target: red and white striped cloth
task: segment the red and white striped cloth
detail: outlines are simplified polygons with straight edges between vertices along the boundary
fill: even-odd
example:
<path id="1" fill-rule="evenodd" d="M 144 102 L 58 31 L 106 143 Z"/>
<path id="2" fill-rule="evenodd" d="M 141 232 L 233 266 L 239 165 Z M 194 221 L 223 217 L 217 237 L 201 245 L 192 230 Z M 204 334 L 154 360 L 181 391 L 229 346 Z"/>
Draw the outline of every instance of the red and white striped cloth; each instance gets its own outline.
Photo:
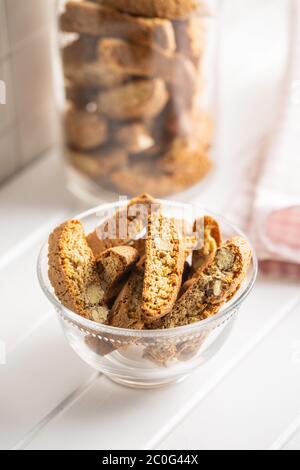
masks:
<path id="1" fill-rule="evenodd" d="M 300 0 L 292 0 L 291 23 L 291 37 L 290 58 L 287 71 L 287 80 L 280 115 L 273 133 L 269 138 L 261 153 L 249 168 L 241 189 L 239 201 L 230 215 L 250 235 L 258 253 L 262 271 L 268 274 L 273 275 L 300 279 Z"/>

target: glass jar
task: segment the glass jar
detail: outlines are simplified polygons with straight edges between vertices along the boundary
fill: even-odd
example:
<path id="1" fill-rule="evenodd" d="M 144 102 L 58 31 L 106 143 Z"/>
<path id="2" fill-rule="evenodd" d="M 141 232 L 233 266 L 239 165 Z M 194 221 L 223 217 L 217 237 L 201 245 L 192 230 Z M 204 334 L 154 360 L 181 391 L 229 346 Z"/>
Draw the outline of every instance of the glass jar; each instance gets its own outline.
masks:
<path id="1" fill-rule="evenodd" d="M 104 198 L 105 192 L 131 196 L 143 192 L 147 192 L 159 198 L 181 192 L 203 181 L 212 170 L 211 147 L 213 135 L 213 117 L 207 105 L 207 96 L 213 82 L 211 77 L 205 77 L 206 54 L 209 49 L 206 26 L 208 14 L 204 0 L 163 0 L 75 0 L 71 1 L 59 0 L 59 22 L 61 58 L 65 96 L 63 106 L 64 148 L 68 185 L 72 192 L 92 203 Z"/>

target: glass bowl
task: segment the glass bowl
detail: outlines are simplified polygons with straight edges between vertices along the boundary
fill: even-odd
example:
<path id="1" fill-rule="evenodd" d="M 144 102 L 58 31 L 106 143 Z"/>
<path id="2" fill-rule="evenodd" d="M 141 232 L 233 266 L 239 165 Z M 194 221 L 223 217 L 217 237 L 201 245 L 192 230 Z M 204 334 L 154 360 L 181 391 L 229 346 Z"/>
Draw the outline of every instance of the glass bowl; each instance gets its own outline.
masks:
<path id="1" fill-rule="evenodd" d="M 42 290 L 54 307 L 65 335 L 70 345 L 80 357 L 90 366 L 105 375 L 113 381 L 126 386 L 137 388 L 155 388 L 181 381 L 215 355 L 227 340 L 237 317 L 240 307 L 252 290 L 257 274 L 257 259 L 253 249 L 253 258 L 245 280 L 236 296 L 221 309 L 219 313 L 212 317 L 194 324 L 162 330 L 144 330 L 140 331 L 106 326 L 86 319 L 74 313 L 63 306 L 56 297 L 48 278 L 48 245 L 46 242 L 41 251 L 38 261 L 38 277 Z M 225 239 L 238 235 L 248 238 L 243 233 L 220 216 L 197 206 L 165 201 L 159 201 L 163 204 L 164 212 L 179 215 L 183 211 L 192 219 L 205 215 L 211 215 L 219 221 Z M 88 211 L 76 217 L 82 222 L 87 233 L 92 231 L 117 209 L 125 205 L 127 201 L 120 201 L 115 203 L 103 205 Z"/>

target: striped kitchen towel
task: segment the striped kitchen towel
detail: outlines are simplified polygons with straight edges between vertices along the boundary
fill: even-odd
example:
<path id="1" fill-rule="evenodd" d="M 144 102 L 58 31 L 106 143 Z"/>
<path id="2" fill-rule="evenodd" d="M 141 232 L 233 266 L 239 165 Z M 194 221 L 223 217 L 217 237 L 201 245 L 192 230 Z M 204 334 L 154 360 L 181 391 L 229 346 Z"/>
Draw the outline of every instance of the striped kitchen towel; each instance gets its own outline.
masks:
<path id="1" fill-rule="evenodd" d="M 291 0 L 291 41 L 289 62 L 281 109 L 275 128 L 265 145 L 263 150 L 248 170 L 242 185 L 238 202 L 233 209 L 230 215 L 250 236 L 256 247 L 262 271 L 270 275 L 300 279 L 300 2 L 296 0 Z"/>

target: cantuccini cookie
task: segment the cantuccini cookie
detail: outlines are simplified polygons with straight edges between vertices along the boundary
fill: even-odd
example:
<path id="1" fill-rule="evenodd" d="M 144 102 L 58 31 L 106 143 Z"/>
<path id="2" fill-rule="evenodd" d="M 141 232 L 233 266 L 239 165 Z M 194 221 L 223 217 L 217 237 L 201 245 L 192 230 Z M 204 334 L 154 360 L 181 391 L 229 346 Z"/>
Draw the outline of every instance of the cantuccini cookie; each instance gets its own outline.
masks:
<path id="1" fill-rule="evenodd" d="M 214 218 L 210 216 L 204 216 L 204 217 L 195 221 L 194 228 L 194 232 L 203 239 L 199 241 L 202 243 L 201 248 L 193 251 L 192 262 L 192 273 L 194 274 L 200 270 L 202 270 L 211 262 L 215 255 L 217 250 L 222 244 L 222 238 L 220 226 L 218 222 Z"/>
<path id="2" fill-rule="evenodd" d="M 144 259 L 142 259 L 133 270 L 127 282 L 120 293 L 111 310 L 109 317 L 109 325 L 121 328 L 140 329 L 144 329 L 144 323 L 142 315 L 143 290 L 144 278 Z"/>
<path id="3" fill-rule="evenodd" d="M 98 258 L 102 252 L 111 247 L 124 245 L 132 242 L 132 246 L 138 249 L 139 253 L 144 252 L 144 239 L 141 240 L 137 239 L 139 235 L 146 227 L 150 210 L 155 210 L 156 200 L 146 193 L 143 193 L 129 201 L 128 205 L 125 207 L 116 211 L 116 212 L 110 219 L 105 221 L 90 234 L 87 237 L 88 244 L 92 250 L 95 257 Z M 126 227 L 125 233 L 123 233 L 124 229 L 120 230 L 125 224 Z M 113 230 L 113 236 L 111 236 L 110 231 L 111 226 Z"/>
<path id="4" fill-rule="evenodd" d="M 98 148 L 87 153 L 87 152 L 71 150 L 68 153 L 68 158 L 70 162 L 74 167 L 94 180 L 96 180 L 102 177 L 106 177 L 115 171 L 120 171 L 128 164 L 128 156 L 126 152 L 119 147 L 104 147 L 102 148 Z"/>
<path id="5" fill-rule="evenodd" d="M 203 3 L 198 0 L 103 0 L 104 4 L 114 7 L 119 10 L 128 13 L 135 15 L 139 15 L 147 17 L 156 17 L 172 19 L 184 18 L 184 17 L 197 11 L 200 13 L 206 13 L 206 11 Z"/>
<path id="6" fill-rule="evenodd" d="M 112 173 L 111 180 L 115 188 L 121 192 L 133 196 L 135 192 L 144 190 L 155 195 L 155 197 L 162 197 L 172 193 L 174 186 L 169 176 L 163 176 L 156 172 L 152 165 L 153 174 L 149 173 L 149 169 L 151 172 L 151 165 L 142 161 L 143 162 L 136 163 L 129 168 L 123 168 Z"/>
<path id="7" fill-rule="evenodd" d="M 80 36 L 80 38 L 65 46 L 62 50 L 62 58 L 64 69 L 64 73 L 65 79 L 74 84 L 85 88 L 92 87 L 108 88 L 122 84 L 127 77 L 115 68 L 104 67 L 100 67 L 96 54 L 96 45 L 99 39 L 93 40 L 86 36 Z"/>
<path id="8" fill-rule="evenodd" d="M 76 65 L 82 64 L 85 62 L 89 62 L 97 60 L 97 46 L 99 39 L 97 36 L 95 37 L 88 34 L 82 34 L 77 37 L 77 35 L 71 39 L 67 41 L 62 49 L 62 57 L 65 65 L 71 64 Z"/>
<path id="9" fill-rule="evenodd" d="M 80 86 L 86 86 L 104 88 L 104 89 L 109 88 L 122 84 L 127 78 L 126 76 L 114 68 L 105 67 L 101 67 L 98 62 L 86 62 L 84 59 L 82 62 L 65 64 L 64 68 L 64 72 L 65 78 Z"/>
<path id="10" fill-rule="evenodd" d="M 101 323 L 105 323 L 108 315 L 108 309 L 103 300 L 103 293 L 98 272 L 95 258 L 87 242 L 82 224 L 76 220 L 71 220 L 63 224 L 54 230 L 49 239 L 49 278 L 56 295 L 63 305 L 78 314 L 88 319 Z"/>
<path id="11" fill-rule="evenodd" d="M 144 190 L 155 195 L 155 197 L 165 197 L 175 192 L 179 192 L 201 181 L 213 169 L 213 164 L 208 153 L 199 150 L 187 151 L 185 147 L 178 146 L 175 150 L 178 158 L 181 150 L 184 157 L 181 163 L 179 158 L 174 165 L 172 161 L 158 158 L 154 161 L 150 158 L 142 158 L 142 154 L 140 154 L 139 162 L 131 163 L 130 167 L 120 169 L 113 172 L 110 177 L 113 184 L 118 191 L 131 195 L 138 191 Z M 170 153 L 168 151 L 165 155 L 169 157 Z"/>
<path id="12" fill-rule="evenodd" d="M 97 268 L 100 276 L 101 286 L 104 292 L 104 298 L 105 302 L 108 302 L 117 296 L 122 287 L 122 282 L 125 278 L 125 277 L 137 262 L 139 259 L 138 251 L 133 247 L 129 246 L 120 246 L 116 247 L 113 247 L 105 251 L 96 259 L 97 263 Z"/>
<path id="13" fill-rule="evenodd" d="M 146 243 L 145 272 L 143 294 L 143 309 L 145 320 L 149 321 L 157 319 L 167 314 L 172 308 L 177 298 L 182 281 L 185 259 L 186 258 L 184 242 L 179 232 L 173 219 L 169 219 L 163 216 L 160 211 L 149 216 L 148 227 L 148 231 Z"/>
<path id="14" fill-rule="evenodd" d="M 140 44 L 131 44 L 121 39 L 108 38 L 99 40 L 98 49 L 98 58 L 101 65 L 111 69 L 115 69 L 121 74 L 126 74 L 130 76 L 143 77 L 159 77 L 176 87 L 180 87 L 181 94 L 186 90 L 188 90 L 186 94 L 191 98 L 196 90 L 198 82 L 196 69 L 192 62 L 183 55 L 178 53 L 151 48 Z"/>
<path id="15" fill-rule="evenodd" d="M 132 42 L 137 42 L 138 44 L 155 45 L 168 50 L 175 50 L 176 46 L 175 41 L 175 34 L 172 25 L 168 20 L 157 18 L 150 19 L 136 16 L 128 15 L 108 6 L 98 3 L 86 1 L 68 1 L 66 5 L 66 9 L 60 19 L 60 26 L 62 31 L 76 33 L 107 37 L 120 37 Z"/>
<path id="16" fill-rule="evenodd" d="M 65 116 L 65 123 L 66 137 L 69 144 L 73 147 L 80 150 L 90 150 L 100 146 L 107 140 L 108 134 L 108 129 L 107 122 L 96 113 L 95 112 L 91 113 L 83 110 L 78 110 L 73 107 L 70 107 Z"/>
<path id="17" fill-rule="evenodd" d="M 244 239 L 240 237 L 235 237 L 223 243 L 217 251 L 215 257 L 205 270 L 200 272 L 199 276 L 196 276 L 194 281 L 175 305 L 171 312 L 160 321 L 152 326 L 156 328 L 170 328 L 190 324 L 207 318 L 216 314 L 224 304 L 232 298 L 240 287 L 246 275 L 252 256 L 251 248 L 248 242 Z"/>
<path id="18" fill-rule="evenodd" d="M 219 223 L 211 216 L 205 216 L 195 221 L 193 229 L 194 234 L 193 236 L 195 243 L 192 254 L 192 263 L 189 275 L 183 284 L 180 295 L 182 295 L 191 285 L 194 281 L 195 277 L 200 275 L 213 260 L 216 254 L 217 250 L 222 244 L 222 236 Z"/>
<path id="19" fill-rule="evenodd" d="M 143 119 L 152 118 L 159 114 L 165 106 L 169 97 L 165 83 L 159 79 L 151 79 L 147 80 L 139 80 L 133 81 L 99 94 L 98 101 L 99 111 L 110 119 L 124 120 L 129 119 Z"/>

